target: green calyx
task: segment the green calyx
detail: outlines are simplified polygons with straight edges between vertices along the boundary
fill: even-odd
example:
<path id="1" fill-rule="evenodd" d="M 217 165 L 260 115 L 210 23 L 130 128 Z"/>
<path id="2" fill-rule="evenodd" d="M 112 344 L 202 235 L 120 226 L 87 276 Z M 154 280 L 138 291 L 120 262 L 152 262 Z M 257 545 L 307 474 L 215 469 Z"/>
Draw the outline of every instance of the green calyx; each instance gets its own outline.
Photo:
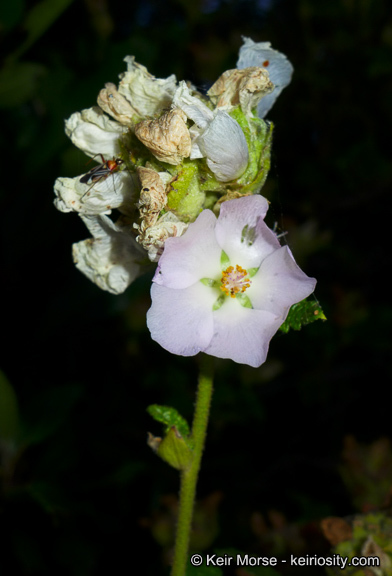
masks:
<path id="1" fill-rule="evenodd" d="M 184 221 L 194 221 L 203 208 L 205 197 L 205 192 L 200 188 L 199 171 L 199 167 L 198 162 L 185 159 L 177 168 L 177 172 L 170 184 L 170 189 L 167 198 L 167 209 L 175 213 Z"/>
<path id="2" fill-rule="evenodd" d="M 247 117 L 239 107 L 230 111 L 230 115 L 239 123 L 244 133 L 248 145 L 249 157 L 248 165 L 245 171 L 237 181 L 235 188 L 241 189 L 241 194 L 255 194 L 259 193 L 266 180 L 270 167 L 270 159 L 272 140 L 273 124 L 255 116 L 251 117 Z"/>
<path id="3" fill-rule="evenodd" d="M 164 438 L 162 439 L 149 434 L 148 443 L 155 453 L 173 467 L 179 470 L 183 470 L 189 467 L 193 459 L 193 441 L 190 435 L 189 425 L 185 419 L 179 414 L 177 410 L 169 406 L 165 406 L 154 404 L 147 408 L 148 413 L 157 421 L 164 424 Z"/>
<path id="4" fill-rule="evenodd" d="M 193 457 L 193 452 L 179 432 L 177 428 L 174 425 L 167 433 L 163 439 L 158 443 L 156 453 L 159 456 L 175 469 L 182 470 L 186 469 L 191 464 Z"/>

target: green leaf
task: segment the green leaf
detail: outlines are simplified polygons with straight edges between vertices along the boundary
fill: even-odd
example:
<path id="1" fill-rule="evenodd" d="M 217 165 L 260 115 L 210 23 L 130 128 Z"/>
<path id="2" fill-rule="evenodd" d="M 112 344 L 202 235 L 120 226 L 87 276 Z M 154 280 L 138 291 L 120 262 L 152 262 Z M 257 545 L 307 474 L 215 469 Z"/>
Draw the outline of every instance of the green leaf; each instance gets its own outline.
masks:
<path id="1" fill-rule="evenodd" d="M 280 330 L 285 333 L 288 333 L 290 329 L 296 330 L 300 330 L 302 326 L 309 324 L 317 320 L 326 320 L 326 318 L 319 303 L 313 300 L 305 300 L 293 305 L 290 310 L 285 322 L 281 325 Z"/>
<path id="2" fill-rule="evenodd" d="M 165 426 L 165 433 L 167 433 L 172 427 L 176 427 L 178 431 L 182 437 L 187 438 L 190 433 L 190 429 L 188 424 L 186 420 L 179 414 L 177 410 L 171 407 L 154 404 L 155 405 L 150 405 L 147 409 L 147 411 L 155 420 L 164 424 Z"/>
<path id="3" fill-rule="evenodd" d="M 19 410 L 17 398 L 14 389 L 2 371 L 0 371 L 0 439 L 6 441 L 15 440 L 19 433 Z"/>

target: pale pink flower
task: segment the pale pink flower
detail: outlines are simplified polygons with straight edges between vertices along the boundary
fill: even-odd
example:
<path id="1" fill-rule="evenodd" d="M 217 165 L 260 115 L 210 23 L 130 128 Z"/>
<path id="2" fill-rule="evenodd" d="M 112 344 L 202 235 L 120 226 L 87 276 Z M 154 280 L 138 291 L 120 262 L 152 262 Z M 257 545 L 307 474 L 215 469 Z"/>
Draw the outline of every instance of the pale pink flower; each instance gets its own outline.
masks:
<path id="1" fill-rule="evenodd" d="M 229 358 L 237 362 L 257 367 L 265 361 L 271 339 L 285 319 L 291 306 L 307 297 L 314 291 L 316 280 L 307 276 L 297 265 L 288 247 L 281 246 L 275 233 L 268 228 L 264 221 L 268 206 L 267 200 L 261 196 L 255 195 L 229 201 L 222 204 L 218 220 L 211 210 L 204 210 L 181 237 L 167 239 L 163 254 L 160 259 L 151 290 L 152 305 L 147 315 L 147 322 L 152 338 L 168 351 L 183 356 L 192 356 L 201 351 L 220 358 Z"/>

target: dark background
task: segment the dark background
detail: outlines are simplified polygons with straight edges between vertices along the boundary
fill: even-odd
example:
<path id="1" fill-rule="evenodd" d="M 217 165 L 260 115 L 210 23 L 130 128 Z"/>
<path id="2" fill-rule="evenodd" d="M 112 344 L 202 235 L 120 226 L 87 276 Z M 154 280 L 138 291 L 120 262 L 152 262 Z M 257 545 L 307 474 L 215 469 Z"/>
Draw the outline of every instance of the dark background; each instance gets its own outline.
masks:
<path id="1" fill-rule="evenodd" d="M 284 90 L 268 117 L 275 123 L 272 169 L 263 193 L 271 202 L 270 222 L 289 232 L 287 239 L 301 268 L 318 279 L 316 295 L 329 319 L 273 339 L 268 360 L 259 370 L 218 360 L 211 419 L 198 492 L 203 504 L 198 516 L 201 526 L 195 546 L 199 549 L 235 548 L 260 555 L 295 552 L 320 553 L 328 546 L 319 529 L 319 520 L 330 515 L 346 516 L 386 504 L 392 481 L 392 454 L 387 440 L 391 432 L 391 306 L 390 255 L 392 17 L 387 0 L 171 0 L 25 2 L 17 0 L 0 5 L 1 70 L 0 74 L 1 142 L 1 325 L 0 367 L 17 393 L 21 421 L 16 452 L 9 462 L 4 447 L 0 510 L 0 573 L 9 576 L 97 576 L 120 573 L 165 574 L 165 550 L 170 546 L 172 517 L 179 476 L 145 446 L 147 430 L 159 435 L 162 429 L 145 412 L 150 403 L 172 404 L 191 421 L 199 360 L 171 356 L 151 340 L 145 322 L 151 277 L 140 278 L 121 297 L 102 292 L 74 268 L 70 245 L 89 236 L 77 214 L 61 214 L 53 206 L 53 184 L 56 177 L 85 173 L 87 159 L 66 139 L 63 121 L 75 111 L 94 105 L 99 90 L 125 70 L 124 55 L 131 54 L 159 78 L 174 73 L 206 90 L 224 70 L 235 67 L 242 34 L 256 41 L 269 41 L 292 61 L 295 71 L 291 85 Z"/>

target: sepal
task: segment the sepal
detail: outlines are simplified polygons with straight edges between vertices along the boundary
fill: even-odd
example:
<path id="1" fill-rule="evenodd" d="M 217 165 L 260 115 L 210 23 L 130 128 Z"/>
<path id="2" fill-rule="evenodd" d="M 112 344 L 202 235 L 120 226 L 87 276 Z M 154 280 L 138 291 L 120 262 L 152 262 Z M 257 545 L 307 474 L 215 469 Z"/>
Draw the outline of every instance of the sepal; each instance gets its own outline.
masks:
<path id="1" fill-rule="evenodd" d="M 164 424 L 164 438 L 155 437 L 149 433 L 147 443 L 160 457 L 173 467 L 179 470 L 186 469 L 191 463 L 193 456 L 193 443 L 190 437 L 190 430 L 187 421 L 172 407 L 154 404 L 147 408 L 148 413 L 157 421 Z"/>
<path id="2" fill-rule="evenodd" d="M 193 452 L 179 432 L 177 428 L 173 425 L 169 430 L 163 439 L 156 437 L 149 433 L 147 442 L 154 452 L 174 468 L 181 470 L 188 468 L 192 461 L 193 457 Z"/>

